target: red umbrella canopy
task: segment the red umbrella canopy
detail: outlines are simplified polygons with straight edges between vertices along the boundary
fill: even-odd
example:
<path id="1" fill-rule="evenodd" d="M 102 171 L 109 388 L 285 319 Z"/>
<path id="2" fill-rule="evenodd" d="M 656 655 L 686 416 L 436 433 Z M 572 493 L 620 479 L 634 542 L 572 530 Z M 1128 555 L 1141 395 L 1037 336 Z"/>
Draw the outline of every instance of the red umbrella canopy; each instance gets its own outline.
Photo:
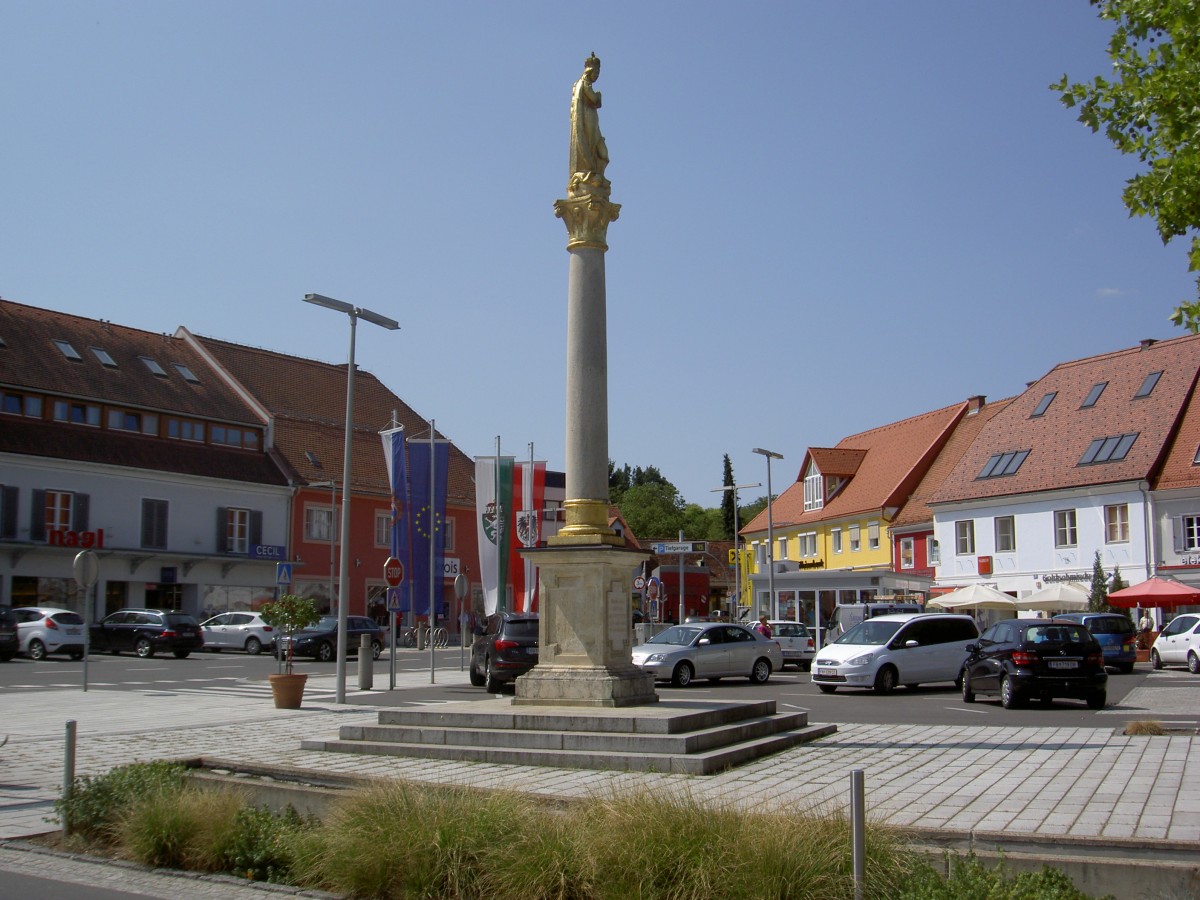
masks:
<path id="1" fill-rule="evenodd" d="M 1144 607 L 1159 608 L 1167 608 L 1182 606 L 1200 605 L 1200 590 L 1177 581 L 1159 576 L 1153 576 L 1145 581 L 1109 594 L 1108 601 L 1112 606 L 1124 608 Z"/>

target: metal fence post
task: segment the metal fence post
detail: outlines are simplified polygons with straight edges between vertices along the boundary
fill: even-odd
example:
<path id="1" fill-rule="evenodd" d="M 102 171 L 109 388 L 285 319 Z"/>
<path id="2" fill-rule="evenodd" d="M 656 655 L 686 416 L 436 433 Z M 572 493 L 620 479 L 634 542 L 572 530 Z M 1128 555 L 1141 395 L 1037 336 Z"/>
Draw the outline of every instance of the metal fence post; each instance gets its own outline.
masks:
<path id="1" fill-rule="evenodd" d="M 851 800 L 850 809 L 852 840 L 852 855 L 854 896 L 855 900 L 862 900 L 865 875 L 865 798 L 863 769 L 856 769 L 851 771 Z"/>

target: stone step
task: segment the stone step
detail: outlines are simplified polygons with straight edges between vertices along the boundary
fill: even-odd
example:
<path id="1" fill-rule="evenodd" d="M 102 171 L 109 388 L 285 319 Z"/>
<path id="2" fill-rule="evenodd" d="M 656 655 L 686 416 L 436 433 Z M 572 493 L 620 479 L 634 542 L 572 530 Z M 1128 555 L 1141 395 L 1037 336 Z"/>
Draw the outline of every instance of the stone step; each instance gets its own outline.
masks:
<path id="1" fill-rule="evenodd" d="M 420 724 L 396 725 L 388 724 L 341 727 L 339 734 L 341 741 L 365 741 L 374 743 L 439 744 L 454 746 L 487 746 L 539 750 L 590 750 L 615 753 L 689 754 L 806 727 L 809 721 L 806 711 L 781 715 L 761 716 L 684 732 L 667 733 L 588 731 L 577 729 L 480 727 L 460 722 L 450 726 L 433 726 Z"/>
<path id="2" fill-rule="evenodd" d="M 354 740 L 304 740 L 301 749 L 389 756 L 397 756 L 507 764 L 697 775 L 712 774 L 832 733 L 836 730 L 836 725 L 826 724 L 804 727 L 740 741 L 728 745 L 691 753 L 622 752 L 593 749 L 531 748 L 475 744 L 400 743 L 389 741 Z"/>

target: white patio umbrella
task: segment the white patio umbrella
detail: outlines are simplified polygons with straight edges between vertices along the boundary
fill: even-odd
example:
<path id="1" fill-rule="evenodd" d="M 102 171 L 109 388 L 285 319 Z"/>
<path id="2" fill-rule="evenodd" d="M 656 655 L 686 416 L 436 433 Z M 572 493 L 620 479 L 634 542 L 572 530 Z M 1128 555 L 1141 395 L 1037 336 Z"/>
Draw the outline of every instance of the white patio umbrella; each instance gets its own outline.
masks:
<path id="1" fill-rule="evenodd" d="M 1090 592 L 1078 583 L 1060 583 L 1049 585 L 1025 598 L 1018 601 L 1018 605 L 1021 609 L 1059 611 L 1076 611 L 1088 609 Z"/>
<path id="2" fill-rule="evenodd" d="M 994 609 L 1016 611 L 1019 601 L 1009 595 L 982 584 L 972 584 L 947 594 L 932 598 L 927 602 L 927 606 L 937 607 L 948 610 L 965 609 Z"/>

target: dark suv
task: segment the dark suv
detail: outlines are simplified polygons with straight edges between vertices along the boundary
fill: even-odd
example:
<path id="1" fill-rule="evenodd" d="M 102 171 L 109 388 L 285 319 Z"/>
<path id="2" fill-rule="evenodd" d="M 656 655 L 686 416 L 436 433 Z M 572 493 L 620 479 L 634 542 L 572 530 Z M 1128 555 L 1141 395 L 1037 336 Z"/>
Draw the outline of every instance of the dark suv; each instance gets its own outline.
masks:
<path id="1" fill-rule="evenodd" d="M 123 609 L 113 613 L 90 627 L 90 648 L 94 651 L 106 651 L 113 654 L 130 651 L 143 658 L 148 658 L 160 651 L 171 651 L 176 658 L 183 659 L 203 646 L 203 638 L 197 620 L 190 615 L 179 612 L 153 609 Z"/>
<path id="2" fill-rule="evenodd" d="M 19 642 L 17 624 L 10 607 L 0 605 L 0 661 L 11 661 L 17 653 Z"/>
<path id="3" fill-rule="evenodd" d="M 539 622 L 537 614 L 502 612 L 490 617 L 486 626 L 477 626 L 471 650 L 471 658 L 469 674 L 471 683 L 476 686 L 483 686 L 490 693 L 499 693 L 503 685 L 528 672 L 538 662 L 538 636 Z"/>
<path id="4" fill-rule="evenodd" d="M 1016 708 L 1033 696 L 1044 702 L 1061 697 L 1084 699 L 1091 710 L 1105 707 L 1107 675 L 1100 643 L 1084 626 L 1075 623 L 1030 619 L 1017 619 L 998 622 L 985 631 L 978 641 L 968 646 L 962 681 L 962 697 L 965 702 L 974 702 L 977 694 L 998 694 L 1004 708 Z"/>

